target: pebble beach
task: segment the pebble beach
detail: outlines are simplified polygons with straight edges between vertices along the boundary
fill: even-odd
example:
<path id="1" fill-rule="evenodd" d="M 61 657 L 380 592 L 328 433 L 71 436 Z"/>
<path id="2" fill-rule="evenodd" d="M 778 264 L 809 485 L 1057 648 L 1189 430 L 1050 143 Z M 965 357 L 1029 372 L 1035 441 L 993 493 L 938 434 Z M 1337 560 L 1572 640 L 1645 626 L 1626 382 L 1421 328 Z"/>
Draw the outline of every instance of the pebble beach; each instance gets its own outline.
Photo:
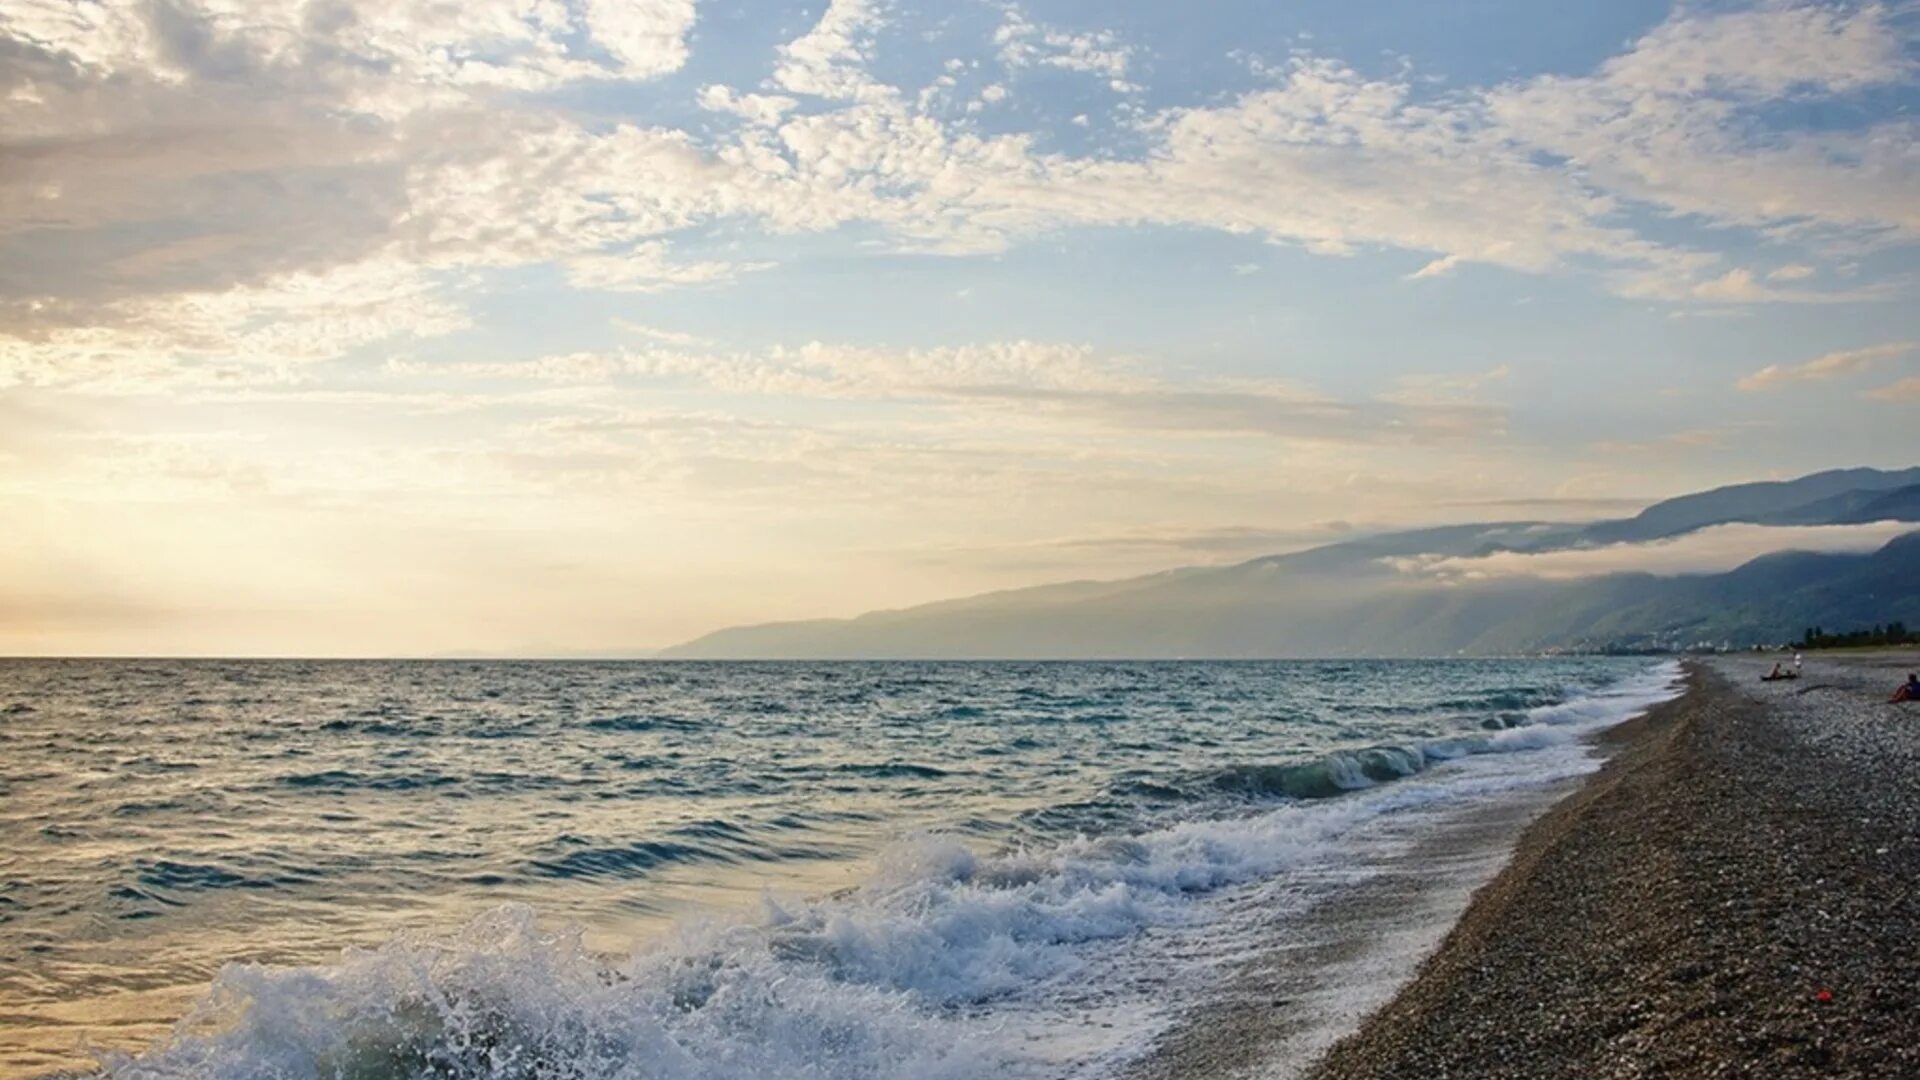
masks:
<path id="1" fill-rule="evenodd" d="M 1723 658 L 1691 663 L 1689 693 L 1605 735 L 1614 755 L 1603 770 L 1527 829 L 1504 870 L 1474 896 L 1464 915 L 1396 997 L 1321 1059 L 1310 1075 L 1326 1080 L 1383 1077 L 1887 1077 L 1920 1075 L 1920 704 L 1889 705 L 1885 698 L 1920 658 L 1907 653 L 1810 655 L 1798 681 L 1761 682 L 1775 657 Z"/>

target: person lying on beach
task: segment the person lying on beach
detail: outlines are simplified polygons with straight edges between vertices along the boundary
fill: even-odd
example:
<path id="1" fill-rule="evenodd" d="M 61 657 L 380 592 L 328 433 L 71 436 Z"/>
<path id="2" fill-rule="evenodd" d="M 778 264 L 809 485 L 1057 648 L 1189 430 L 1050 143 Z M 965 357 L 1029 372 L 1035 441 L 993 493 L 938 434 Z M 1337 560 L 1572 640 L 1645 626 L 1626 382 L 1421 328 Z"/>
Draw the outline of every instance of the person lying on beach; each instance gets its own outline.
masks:
<path id="1" fill-rule="evenodd" d="M 1890 703 L 1896 703 L 1910 701 L 1920 701 L 1920 673 L 1910 673 L 1905 684 L 1898 688 L 1890 699 Z"/>

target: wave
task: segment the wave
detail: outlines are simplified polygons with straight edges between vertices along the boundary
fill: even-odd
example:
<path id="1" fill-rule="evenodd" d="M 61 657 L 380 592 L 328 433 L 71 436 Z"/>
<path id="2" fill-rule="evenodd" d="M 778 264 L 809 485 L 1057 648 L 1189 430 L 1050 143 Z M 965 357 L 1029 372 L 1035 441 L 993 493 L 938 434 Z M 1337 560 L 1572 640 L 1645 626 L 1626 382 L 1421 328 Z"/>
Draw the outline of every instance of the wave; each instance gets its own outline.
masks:
<path id="1" fill-rule="evenodd" d="M 104 1059 L 105 1075 L 126 1080 L 429 1077 L 445 1080 L 703 1080 L 981 1077 L 1018 1074 L 1029 1047 L 1002 1028 L 998 1008 L 1042 1007 L 1105 970 L 1089 962 L 1094 951 L 1149 929 L 1188 933 L 1220 917 L 1213 895 L 1316 865 L 1354 871 L 1369 824 L 1390 816 L 1425 812 L 1586 772 L 1594 763 L 1572 740 L 1593 725 L 1620 720 L 1671 694 L 1672 671 L 1665 669 L 1599 693 L 1531 709 L 1529 724 L 1489 734 L 1410 747 L 1374 748 L 1281 768 L 1317 770 L 1347 797 L 1299 797 L 1215 806 L 1220 816 L 1179 821 L 1133 834 L 1084 835 L 994 855 L 980 855 L 949 835 L 918 836 L 885 850 L 865 882 L 843 893 L 815 899 L 767 900 L 753 917 L 685 921 L 621 959 L 593 954 L 575 929 L 546 930 L 528 907 L 505 906 L 446 937 L 402 936 L 377 949 L 348 951 L 338 963 L 300 968 L 231 964 L 173 1036 L 141 1056 Z M 595 851 L 577 870 L 622 873 L 621 860 L 668 859 L 677 853 L 645 844 Z M 687 824 L 680 839 L 710 848 L 727 843 L 741 827 L 712 818 Z M 1452 770 L 1431 767 L 1450 754 L 1466 760 Z M 1487 755 L 1545 747 L 1532 757 Z"/>
<path id="2" fill-rule="evenodd" d="M 950 776 L 950 771 L 933 766 L 906 762 L 889 762 L 885 763 L 846 763 L 833 767 L 835 772 L 867 777 L 888 778 L 936 779 Z"/>
<path id="3" fill-rule="evenodd" d="M 1383 746 L 1332 753 L 1312 762 L 1285 765 L 1236 765 L 1223 768 L 1207 778 L 1214 788 L 1224 791 L 1296 798 L 1326 798 L 1423 772 L 1428 762 L 1418 746 Z"/>
<path id="4" fill-rule="evenodd" d="M 734 861 L 724 853 L 709 847 L 658 841 L 643 842 L 612 847 L 590 846 L 548 858 L 534 860 L 528 865 L 535 876 L 562 878 L 636 877 L 664 864 L 712 861 Z"/>
<path id="5" fill-rule="evenodd" d="M 1534 750 L 1572 742 L 1592 729 L 1624 720 L 1671 696 L 1679 665 L 1668 663 L 1608 688 L 1578 692 L 1566 699 L 1540 703 L 1517 715 L 1499 713 L 1490 718 L 1491 735 L 1447 737 L 1414 743 L 1337 751 L 1307 762 L 1276 764 L 1243 764 L 1224 767 L 1200 778 L 1200 783 L 1215 790 L 1251 795 L 1311 799 L 1332 797 L 1417 775 L 1436 763 L 1469 755 Z"/>
<path id="6" fill-rule="evenodd" d="M 1354 799 L 1284 805 L 1250 817 L 1184 823 L 1139 836 L 1082 838 L 1049 848 L 983 858 L 948 836 L 923 836 L 888 849 L 868 881 L 849 893 L 819 900 L 767 902 L 758 919 L 687 924 L 618 962 L 585 951 L 576 930 L 544 931 L 528 907 L 505 906 L 447 938 L 401 937 L 375 950 L 349 951 L 338 964 L 294 969 L 231 964 L 171 1039 L 142 1056 L 109 1058 L 103 1072 L 126 1080 L 219 1080 L 398 1076 L 477 1080 L 546 1080 L 624 1077 L 636 1080 L 740 1080 L 771 1076 L 820 1078 L 1004 1076 L 1017 1055 L 980 1016 L 980 1003 L 1041 997 L 1087 970 L 1081 946 L 1127 937 L 1149 927 L 1192 928 L 1211 917 L 1197 898 L 1309 863 L 1341 861 L 1343 836 L 1384 815 L 1541 779 L 1486 778 L 1477 784 L 1412 783 Z"/>
<path id="7" fill-rule="evenodd" d="M 387 775 L 369 775 L 347 770 L 333 769 L 310 773 L 291 774 L 280 778 L 279 783 L 292 788 L 323 790 L 377 790 L 400 791 L 449 786 L 460 783 L 458 778 L 434 772 L 422 772 Z"/>
<path id="8" fill-rule="evenodd" d="M 711 726 L 703 721 L 690 718 L 659 715 L 619 715 L 588 720 L 583 726 L 595 731 L 632 732 L 664 731 L 687 732 L 703 730 Z"/>
<path id="9" fill-rule="evenodd" d="M 164 910 L 186 907 L 193 893 L 238 890 L 279 890 L 309 884 L 317 879 L 314 873 L 294 867 L 268 867 L 256 872 L 208 862 L 188 862 L 164 859 L 139 859 L 125 869 L 130 878 L 106 889 L 108 908 L 116 918 L 131 920 L 153 918 Z"/>

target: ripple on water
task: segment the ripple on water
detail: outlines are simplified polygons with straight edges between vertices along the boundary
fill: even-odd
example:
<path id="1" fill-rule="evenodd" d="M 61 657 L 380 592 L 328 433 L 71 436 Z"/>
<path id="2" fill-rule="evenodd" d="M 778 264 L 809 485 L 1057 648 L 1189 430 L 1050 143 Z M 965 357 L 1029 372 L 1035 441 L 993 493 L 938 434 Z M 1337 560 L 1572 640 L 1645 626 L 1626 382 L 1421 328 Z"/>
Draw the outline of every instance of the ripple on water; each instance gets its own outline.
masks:
<path id="1" fill-rule="evenodd" d="M 356 790 L 401 791 L 448 787 L 460 783 L 457 778 L 434 772 L 422 772 L 398 774 L 366 774 L 348 770 L 334 769 L 311 773 L 290 774 L 279 779 L 282 785 L 298 789 L 342 792 Z"/>
<path id="2" fill-rule="evenodd" d="M 872 778 L 899 778 L 938 779 L 952 775 L 949 771 L 934 766 L 905 762 L 887 762 L 883 763 L 844 763 L 834 767 L 834 772 Z"/>
<path id="3" fill-rule="evenodd" d="M 698 731 L 711 726 L 706 723 L 692 718 L 652 715 L 620 715 L 589 720 L 583 726 L 591 730 L 613 732 L 690 731 Z"/>
<path id="4" fill-rule="evenodd" d="M 635 878 L 663 865 L 703 862 L 734 862 L 735 857 L 709 846 L 698 846 L 666 841 L 645 841 L 614 845 L 593 845 L 581 838 L 569 837 L 557 841 L 556 845 L 583 845 L 562 855 L 531 860 L 528 864 L 531 873 L 541 877 L 571 879 L 594 878 Z"/>

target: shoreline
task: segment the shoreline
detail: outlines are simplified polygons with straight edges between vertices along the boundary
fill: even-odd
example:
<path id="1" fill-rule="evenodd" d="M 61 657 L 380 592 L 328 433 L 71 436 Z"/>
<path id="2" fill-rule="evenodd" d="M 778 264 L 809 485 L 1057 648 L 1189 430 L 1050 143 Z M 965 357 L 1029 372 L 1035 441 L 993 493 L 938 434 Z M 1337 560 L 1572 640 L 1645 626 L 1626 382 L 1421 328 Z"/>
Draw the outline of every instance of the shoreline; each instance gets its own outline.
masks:
<path id="1" fill-rule="evenodd" d="M 1763 684 L 1756 680 L 1771 658 L 1689 661 L 1687 693 L 1601 736 L 1615 750 L 1602 769 L 1526 829 L 1511 857 L 1393 999 L 1306 1071 L 1317 1080 L 1387 1077 L 1860 1076 L 1920 1075 L 1920 817 L 1920 710 L 1884 705 L 1885 690 L 1916 660 L 1908 653 L 1844 658 L 1815 654 L 1797 683 Z"/>
<path id="2" fill-rule="evenodd" d="M 1693 679 L 1679 693 L 1637 716 L 1582 737 L 1603 759 L 1595 771 L 1464 805 L 1439 818 L 1405 824 L 1417 831 L 1409 847 L 1382 852 L 1361 866 L 1362 880 L 1326 894 L 1304 910 L 1276 914 L 1253 954 L 1235 964 L 1205 998 L 1186 1008 L 1145 1054 L 1120 1071 L 1124 1080 L 1288 1080 L 1308 1074 L 1323 1055 L 1404 992 L 1425 962 L 1461 922 L 1474 899 L 1507 869 L 1528 831 L 1547 814 L 1581 798 L 1628 745 L 1663 713 L 1686 701 Z"/>

